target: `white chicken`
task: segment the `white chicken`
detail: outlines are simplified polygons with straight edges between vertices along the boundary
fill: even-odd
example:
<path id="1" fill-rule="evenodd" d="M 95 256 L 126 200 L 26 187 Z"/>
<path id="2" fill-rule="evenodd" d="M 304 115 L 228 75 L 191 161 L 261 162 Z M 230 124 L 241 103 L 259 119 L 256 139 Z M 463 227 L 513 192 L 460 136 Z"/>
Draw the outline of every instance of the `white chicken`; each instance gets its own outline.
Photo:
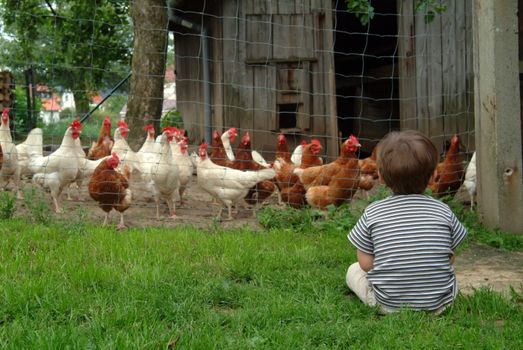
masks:
<path id="1" fill-rule="evenodd" d="M 160 219 L 159 209 L 160 205 L 160 199 L 162 198 L 166 201 L 169 208 L 169 213 L 172 218 L 176 218 L 176 210 L 175 201 L 178 194 L 180 184 L 179 175 L 179 169 L 177 164 L 176 164 L 172 153 L 170 144 L 174 136 L 174 130 L 168 126 L 163 132 L 160 139 L 160 152 L 155 156 L 151 154 L 154 158 L 150 160 L 150 181 L 151 179 L 154 187 L 154 193 L 156 204 L 156 215 L 157 219 Z"/>
<path id="2" fill-rule="evenodd" d="M 464 185 L 468 192 L 470 197 L 470 208 L 472 212 L 474 205 L 474 198 L 476 191 L 477 184 L 476 175 L 476 152 L 474 152 L 465 173 Z"/>
<path id="3" fill-rule="evenodd" d="M 301 166 L 303 150 L 304 146 L 308 144 L 307 143 L 304 139 L 294 150 L 291 156 L 291 160 L 294 165 L 297 166 Z"/>
<path id="4" fill-rule="evenodd" d="M 208 158 L 207 152 L 208 144 L 204 143 L 199 147 L 199 155 L 202 161 L 198 164 L 197 171 L 197 175 L 198 183 L 204 190 L 223 203 L 228 209 L 228 220 L 232 220 L 232 205 L 246 196 L 250 188 L 259 182 L 273 178 L 276 174 L 273 167 L 256 171 L 243 171 L 217 165 Z M 220 219 L 223 209 L 222 205 L 216 218 Z"/>
<path id="5" fill-rule="evenodd" d="M 114 132 L 114 143 L 112 151 L 117 154 L 120 160 L 122 169 L 126 166 L 131 170 L 133 176 L 141 174 L 142 169 L 140 164 L 141 160 L 137 154 L 137 153 L 132 150 L 125 139 L 129 131 L 129 127 L 125 121 L 120 121 L 116 124 L 118 125 Z"/>
<path id="6" fill-rule="evenodd" d="M 20 168 L 20 176 L 27 176 L 31 175 L 28 165 L 29 164 L 30 154 L 38 155 L 43 157 L 43 130 L 39 128 L 33 128 L 29 133 L 25 141 L 17 145 L 16 146 L 18 157 L 18 164 Z"/>
<path id="7" fill-rule="evenodd" d="M 226 131 L 221 135 L 221 139 L 228 159 L 232 161 L 236 160 L 235 159 L 235 156 L 230 142 L 234 142 L 235 138 L 237 137 L 238 133 L 236 128 L 232 127 Z"/>
<path id="8" fill-rule="evenodd" d="M 147 136 L 141 148 L 138 150 L 137 154 L 141 160 L 147 157 L 147 154 L 153 152 L 155 148 L 155 134 L 154 125 L 152 124 L 147 124 L 144 128 L 144 132 L 145 130 L 147 132 Z"/>
<path id="9" fill-rule="evenodd" d="M 79 170 L 79 158 L 78 151 L 75 144 L 75 140 L 80 136 L 82 127 L 81 123 L 77 119 L 70 124 L 65 133 L 60 147 L 54 152 L 48 156 L 44 157 L 37 154 L 30 154 L 29 169 L 33 175 L 33 181 L 45 187 L 50 189 L 51 194 L 55 207 L 55 211 L 58 213 L 62 212 L 59 202 L 59 196 L 66 187 L 76 180 Z"/>
<path id="10" fill-rule="evenodd" d="M 0 172 L 0 187 L 4 188 L 8 185 L 10 181 L 13 181 L 15 190 L 19 198 L 22 196 L 19 192 L 20 170 L 18 163 L 18 155 L 17 150 L 12 140 L 9 124 L 9 109 L 5 107 L 1 115 L 0 136 L 0 143 L 3 154 L 3 160 Z"/>
<path id="11" fill-rule="evenodd" d="M 183 195 L 192 177 L 194 171 L 194 167 L 193 162 L 191 158 L 187 153 L 187 138 L 182 136 L 183 134 L 179 132 L 175 135 L 175 139 L 171 141 L 171 150 L 175 164 L 177 164 L 179 169 L 179 182 L 180 180 L 179 194 L 180 204 L 184 203 L 183 199 Z"/>

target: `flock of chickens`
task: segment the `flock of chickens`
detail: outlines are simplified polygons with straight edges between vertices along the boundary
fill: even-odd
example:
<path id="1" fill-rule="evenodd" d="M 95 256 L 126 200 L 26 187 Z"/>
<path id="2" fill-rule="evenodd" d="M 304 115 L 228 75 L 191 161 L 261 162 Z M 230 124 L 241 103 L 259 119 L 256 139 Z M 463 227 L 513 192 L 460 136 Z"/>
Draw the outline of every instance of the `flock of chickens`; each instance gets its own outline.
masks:
<path id="1" fill-rule="evenodd" d="M 231 145 L 238 135 L 236 128 L 231 128 L 222 134 L 214 131 L 211 145 L 204 143 L 199 146 L 198 153 L 187 154 L 187 140 L 183 130 L 167 126 L 157 138 L 152 124 L 145 127 L 147 136 L 143 146 L 136 152 L 131 149 L 126 140 L 129 129 L 125 121 L 119 121 L 113 137 L 111 133 L 111 121 L 108 116 L 104 121 L 97 141 L 93 143 L 86 156 L 80 141 L 82 126 L 76 119 L 69 125 L 57 150 L 47 156 L 43 155 L 43 137 L 41 129 L 33 129 L 23 143 L 15 146 L 10 135 L 8 109 L 4 109 L 0 129 L 0 179 L 4 188 L 11 180 L 19 196 L 19 185 L 21 176 L 32 176 L 33 182 L 49 189 L 56 211 L 61 213 L 60 198 L 63 191 L 75 186 L 81 187 L 85 180 L 91 197 L 105 213 L 104 226 L 107 222 L 109 213 L 113 209 L 120 213 L 118 228 L 125 228 L 124 213 L 134 200 L 130 185 L 130 181 L 139 181 L 141 185 L 156 201 L 156 216 L 160 219 L 160 201 L 165 200 L 169 209 L 169 216 L 176 218 L 176 202 L 183 203 L 183 196 L 195 170 L 199 186 L 222 204 L 217 218 L 221 218 L 224 204 L 228 211 L 227 220 L 233 219 L 233 206 L 242 203 L 249 206 L 260 205 L 276 191 L 280 205 L 284 203 L 296 208 L 308 205 L 318 208 L 324 208 L 330 205 L 338 206 L 351 199 L 358 189 L 369 191 L 378 181 L 375 148 L 370 158 L 358 159 L 359 141 L 352 135 L 341 144 L 339 158 L 325 165 L 320 155 L 322 144 L 314 138 L 310 143 L 303 141 L 291 154 L 284 134 L 278 134 L 274 160 L 268 162 L 257 152 L 252 150 L 249 132 L 244 134 L 235 153 Z M 462 161 L 459 155 L 459 138 L 454 136 L 443 162 L 438 165 L 438 176 L 429 186 L 435 195 L 456 191 L 462 184 L 464 171 Z"/>

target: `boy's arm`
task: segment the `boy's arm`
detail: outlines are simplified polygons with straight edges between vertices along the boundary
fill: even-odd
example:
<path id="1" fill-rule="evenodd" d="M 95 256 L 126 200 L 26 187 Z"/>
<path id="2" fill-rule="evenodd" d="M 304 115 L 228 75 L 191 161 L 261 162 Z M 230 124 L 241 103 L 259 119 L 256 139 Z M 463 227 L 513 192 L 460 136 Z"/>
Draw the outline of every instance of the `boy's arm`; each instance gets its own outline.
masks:
<path id="1" fill-rule="evenodd" d="M 362 270 L 366 272 L 370 271 L 373 267 L 374 261 L 374 256 L 370 254 L 368 254 L 358 249 L 357 250 L 357 256 L 358 262 Z"/>
<path id="2" fill-rule="evenodd" d="M 450 257 L 450 265 L 453 265 L 455 260 L 455 254 L 454 250 L 451 251 L 452 253 Z"/>

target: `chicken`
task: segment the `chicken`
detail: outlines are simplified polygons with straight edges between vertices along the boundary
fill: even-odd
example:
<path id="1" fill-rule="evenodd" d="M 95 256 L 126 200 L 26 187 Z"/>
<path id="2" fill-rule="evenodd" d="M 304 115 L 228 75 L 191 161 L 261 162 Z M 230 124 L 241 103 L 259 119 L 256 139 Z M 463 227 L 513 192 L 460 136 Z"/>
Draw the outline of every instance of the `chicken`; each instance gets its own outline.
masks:
<path id="1" fill-rule="evenodd" d="M 130 169 L 133 176 L 141 175 L 142 171 L 141 160 L 137 154 L 137 153 L 132 150 L 125 139 L 129 131 L 128 124 L 124 121 L 120 121 L 116 124 L 118 125 L 114 132 L 114 139 L 115 141 L 113 147 L 112 152 L 117 154 L 122 164 L 122 166 L 126 166 Z"/>
<path id="2" fill-rule="evenodd" d="M 175 202 L 176 198 L 179 194 L 179 169 L 177 164 L 175 163 L 170 144 L 174 136 L 174 131 L 172 127 L 166 127 L 161 135 L 159 142 L 159 154 L 150 153 L 152 157 L 150 169 L 150 179 L 152 182 L 154 190 L 154 196 L 156 204 L 156 218 L 160 220 L 160 199 L 164 199 L 167 203 L 169 210 L 169 214 L 171 218 L 176 218 L 176 209 Z M 149 179 L 149 174 L 143 178 L 147 182 Z"/>
<path id="3" fill-rule="evenodd" d="M 148 124 L 144 127 L 144 131 L 148 132 L 147 133 L 147 136 L 141 148 L 136 152 L 139 157 L 142 161 L 144 161 L 148 154 L 154 152 L 155 148 L 155 132 L 154 125 L 152 124 Z"/>
<path id="4" fill-rule="evenodd" d="M 470 208 L 472 212 L 474 205 L 474 197 L 476 193 L 476 185 L 477 187 L 476 178 L 476 152 L 474 152 L 472 157 L 467 167 L 465 174 L 464 185 L 468 192 L 470 197 Z"/>
<path id="5" fill-rule="evenodd" d="M 235 161 L 232 168 L 245 171 L 250 170 L 260 170 L 268 167 L 267 166 L 263 166 L 259 163 L 254 161 L 252 156 L 250 135 L 247 131 L 243 137 L 238 148 Z M 257 203 L 261 203 L 265 200 L 275 191 L 276 187 L 273 181 L 266 180 L 256 184 L 253 188 L 251 188 L 244 199 L 248 204 L 252 205 Z"/>
<path id="6" fill-rule="evenodd" d="M 20 171 L 20 167 L 18 163 L 18 155 L 16 147 L 12 141 L 9 124 L 9 109 L 5 107 L 1 115 L 0 136 L 0 144 L 3 154 L 2 166 L 0 170 L 0 188 L 6 188 L 11 180 L 14 184 L 14 190 L 17 194 L 18 199 L 22 197 L 19 191 Z"/>
<path id="7" fill-rule="evenodd" d="M 299 177 L 293 171 L 298 167 L 281 159 L 277 159 L 275 162 L 275 168 L 277 172 L 276 180 L 276 184 L 279 190 L 279 203 L 286 203 L 295 208 L 301 208 L 305 203 L 305 195 L 306 191 L 299 179 Z M 322 160 L 318 155 L 323 147 L 318 140 L 313 140 L 310 144 L 305 145 L 303 148 L 301 165 L 299 167 L 304 169 L 312 166 L 316 166 L 322 164 Z"/>
<path id="8" fill-rule="evenodd" d="M 273 178 L 276 172 L 271 168 L 264 169 L 256 171 L 243 171 L 229 168 L 215 164 L 208 158 L 207 153 L 208 144 L 204 143 L 199 147 L 199 155 L 202 160 L 197 167 L 197 177 L 199 186 L 214 197 L 223 203 L 228 209 L 228 220 L 232 220 L 232 204 L 245 197 L 251 187 L 253 187 L 256 183 Z M 222 205 L 217 216 L 220 220 L 223 209 Z"/>
<path id="9" fill-rule="evenodd" d="M 101 127 L 97 142 L 93 142 L 91 147 L 88 152 L 87 159 L 92 160 L 96 160 L 110 155 L 112 148 L 114 144 L 114 140 L 111 134 L 111 121 L 108 115 L 104 120 Z"/>
<path id="10" fill-rule="evenodd" d="M 450 146 L 444 160 L 437 165 L 435 178 L 428 185 L 434 195 L 439 196 L 443 195 L 448 191 L 454 195 L 461 185 L 463 178 L 464 172 L 462 160 L 459 154 L 459 139 L 457 135 L 454 135 L 451 139 Z"/>
<path id="11" fill-rule="evenodd" d="M 124 167 L 124 173 L 119 172 L 117 168 L 119 164 L 119 158 L 117 154 L 113 152 L 111 156 L 103 160 L 97 167 L 89 180 L 88 187 L 89 194 L 92 199 L 96 201 L 101 209 L 105 212 L 105 216 L 103 226 L 107 224 L 109 213 L 113 208 L 120 213 L 120 222 L 117 228 L 121 229 L 125 228 L 124 219 L 124 211 L 130 207 L 132 200 L 132 193 L 129 187 L 129 181 L 130 171 L 128 167 Z"/>
<path id="12" fill-rule="evenodd" d="M 31 175 L 28 165 L 29 164 L 30 154 L 38 155 L 43 157 L 43 130 L 39 128 L 33 128 L 29 133 L 25 141 L 17 145 L 16 146 L 18 157 L 18 164 L 20 168 L 20 176 L 22 177 Z"/>
<path id="13" fill-rule="evenodd" d="M 217 131 L 213 131 L 213 135 L 210 159 L 212 162 L 218 165 L 229 167 L 232 167 L 233 160 L 228 158 L 222 139 L 220 135 Z"/>
<path id="14" fill-rule="evenodd" d="M 312 186 L 307 191 L 305 195 L 308 204 L 314 207 L 323 209 L 329 205 L 339 206 L 346 201 L 351 199 L 356 191 L 357 191 L 360 179 L 360 170 L 357 158 L 355 152 L 350 152 L 348 162 L 344 163 L 334 175 L 327 185 Z"/>
<path id="15" fill-rule="evenodd" d="M 56 212 L 58 213 L 62 212 L 59 202 L 59 197 L 63 190 L 77 179 L 80 166 L 78 149 L 75 145 L 75 140 L 79 138 L 82 129 L 82 125 L 78 120 L 74 120 L 69 126 L 65 133 L 60 147 L 54 152 L 48 156 L 43 156 L 36 154 L 31 154 L 28 166 L 33 176 L 33 181 L 45 187 L 50 189 Z"/>
<path id="16" fill-rule="evenodd" d="M 291 161 L 294 165 L 299 166 L 301 165 L 302 159 L 303 150 L 307 143 L 305 140 L 302 140 L 300 144 L 295 148 L 291 156 Z M 323 163 L 322 161 L 321 164 L 317 164 L 320 165 L 324 164 Z M 320 159 L 321 161 L 321 158 L 317 158 Z"/>
<path id="17" fill-rule="evenodd" d="M 305 169 L 301 168 L 297 168 L 293 171 L 299 178 L 301 182 L 307 190 L 312 186 L 328 185 L 334 175 L 355 157 L 356 159 L 356 152 L 361 145 L 355 136 L 351 135 L 342 145 L 339 157 L 334 161 L 326 165 L 310 167 Z"/>
<path id="18" fill-rule="evenodd" d="M 377 158 L 377 147 L 374 147 L 370 157 L 363 159 L 359 160 L 360 175 L 359 184 L 359 188 L 363 190 L 368 191 L 372 189 L 378 182 L 378 172 L 376 160 Z"/>
<path id="19" fill-rule="evenodd" d="M 187 137 L 182 137 L 180 141 L 180 137 L 176 137 L 171 143 L 171 150 L 174 161 L 174 163 L 178 165 L 179 171 L 179 194 L 180 204 L 184 204 L 183 195 L 193 175 L 195 164 L 194 166 L 193 161 L 187 153 Z"/>
<path id="20" fill-rule="evenodd" d="M 288 163 L 292 163 L 290 151 L 289 153 L 289 147 L 287 143 L 285 135 L 281 133 L 282 134 L 278 134 L 277 140 L 278 140 L 276 148 L 275 157 L 275 159 L 280 159 Z"/>
<path id="21" fill-rule="evenodd" d="M 235 158 L 235 157 L 231 144 L 234 141 L 238 134 L 237 130 L 233 127 L 224 132 L 221 136 L 221 139 L 228 159 L 234 162 Z"/>

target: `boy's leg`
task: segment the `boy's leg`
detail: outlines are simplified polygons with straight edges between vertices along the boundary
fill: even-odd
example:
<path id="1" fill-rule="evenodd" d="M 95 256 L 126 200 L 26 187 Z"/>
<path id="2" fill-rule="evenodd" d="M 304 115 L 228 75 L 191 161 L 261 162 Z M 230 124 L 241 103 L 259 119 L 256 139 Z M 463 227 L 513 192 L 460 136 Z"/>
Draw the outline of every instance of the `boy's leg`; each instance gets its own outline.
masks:
<path id="1" fill-rule="evenodd" d="M 347 286 L 354 292 L 363 303 L 372 307 L 376 306 L 376 300 L 374 294 L 374 292 L 367 279 L 367 273 L 362 270 L 358 262 L 356 262 L 349 267 L 347 272 L 346 279 Z"/>

